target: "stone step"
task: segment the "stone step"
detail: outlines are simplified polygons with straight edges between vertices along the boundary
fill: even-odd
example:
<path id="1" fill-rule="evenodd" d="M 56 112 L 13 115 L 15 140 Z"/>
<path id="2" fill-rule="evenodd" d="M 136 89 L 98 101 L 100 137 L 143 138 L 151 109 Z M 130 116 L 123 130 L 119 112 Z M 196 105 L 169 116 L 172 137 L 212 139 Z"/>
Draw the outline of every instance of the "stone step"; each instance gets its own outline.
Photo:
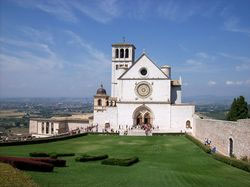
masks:
<path id="1" fill-rule="evenodd" d="M 127 135 L 130 136 L 146 136 L 145 130 L 139 129 L 132 129 L 134 130 L 129 130 Z M 149 136 L 153 135 L 151 134 L 153 133 L 148 133 Z"/>

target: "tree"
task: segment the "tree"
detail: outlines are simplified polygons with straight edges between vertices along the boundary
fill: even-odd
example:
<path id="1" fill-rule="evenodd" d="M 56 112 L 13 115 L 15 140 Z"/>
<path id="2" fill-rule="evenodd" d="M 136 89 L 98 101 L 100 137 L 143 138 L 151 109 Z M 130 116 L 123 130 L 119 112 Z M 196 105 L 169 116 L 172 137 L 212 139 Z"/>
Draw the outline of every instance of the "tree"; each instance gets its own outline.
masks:
<path id="1" fill-rule="evenodd" d="M 227 115 L 227 120 L 234 121 L 238 120 L 239 119 L 244 119 L 248 118 L 248 107 L 247 102 L 246 102 L 244 97 L 242 96 L 241 96 L 237 98 L 234 98 L 233 102 L 231 106 L 231 108 Z"/>

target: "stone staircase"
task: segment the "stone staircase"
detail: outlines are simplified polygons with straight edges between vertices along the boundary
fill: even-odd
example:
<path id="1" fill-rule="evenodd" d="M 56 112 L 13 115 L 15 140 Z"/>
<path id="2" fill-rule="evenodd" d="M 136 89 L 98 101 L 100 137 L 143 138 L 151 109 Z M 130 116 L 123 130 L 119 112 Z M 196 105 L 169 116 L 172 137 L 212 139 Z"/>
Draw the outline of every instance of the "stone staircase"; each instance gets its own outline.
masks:
<path id="1" fill-rule="evenodd" d="M 129 136 L 146 136 L 145 130 L 139 129 L 131 129 L 133 130 L 129 130 L 127 134 Z M 152 136 L 152 133 L 150 132 L 149 131 L 148 136 Z"/>

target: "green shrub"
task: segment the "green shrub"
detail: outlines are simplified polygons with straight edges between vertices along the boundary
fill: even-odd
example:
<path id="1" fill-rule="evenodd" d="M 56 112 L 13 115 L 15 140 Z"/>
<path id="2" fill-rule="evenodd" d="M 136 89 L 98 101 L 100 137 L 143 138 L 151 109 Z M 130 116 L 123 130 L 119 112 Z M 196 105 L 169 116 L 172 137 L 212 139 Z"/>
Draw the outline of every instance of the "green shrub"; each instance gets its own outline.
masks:
<path id="1" fill-rule="evenodd" d="M 39 161 L 39 162 L 43 162 L 47 163 L 52 164 L 56 167 L 66 167 L 66 160 L 57 159 L 47 158 L 30 158 L 30 160 Z"/>
<path id="2" fill-rule="evenodd" d="M 57 153 L 57 155 L 56 153 L 57 157 L 62 157 L 71 156 L 75 156 L 75 153 Z"/>
<path id="3" fill-rule="evenodd" d="M 68 135 L 62 135 L 54 137 L 53 136 L 51 137 L 43 138 L 39 138 L 32 140 L 23 141 L 7 142 L 0 143 L 0 147 L 3 146 L 9 146 L 24 145 L 35 144 L 46 143 L 58 141 L 71 139 L 79 137 L 88 135 L 88 133 L 80 133 L 82 134 Z"/>
<path id="4" fill-rule="evenodd" d="M 210 154 L 211 152 L 211 148 L 203 144 L 198 140 L 192 136 L 187 134 L 184 136 L 187 138 L 198 146 L 204 151 L 205 151 L 205 152 Z"/>
<path id="5" fill-rule="evenodd" d="M 58 156 L 57 153 L 56 153 L 52 152 L 54 153 L 49 153 L 49 157 L 55 159 L 57 159 Z"/>
<path id="6" fill-rule="evenodd" d="M 183 133 L 152 133 L 153 136 L 169 136 L 167 135 L 176 136 L 182 136 L 185 134 Z"/>
<path id="7" fill-rule="evenodd" d="M 47 157 L 51 156 L 47 153 L 43 152 L 32 152 L 28 154 L 32 157 Z"/>
<path id="8" fill-rule="evenodd" d="M 125 166 L 129 166 L 133 164 L 138 162 L 139 160 L 139 158 L 137 157 L 133 157 L 129 158 L 122 159 L 118 158 L 113 158 L 107 159 L 102 161 L 101 164 L 108 165 L 114 165 Z"/>
<path id="9" fill-rule="evenodd" d="M 250 172 L 250 163 L 245 162 L 241 160 L 236 160 L 238 159 L 228 157 L 217 153 L 213 154 L 212 153 L 212 157 L 215 159 L 230 165 L 246 171 Z"/>
<path id="10" fill-rule="evenodd" d="M 249 160 L 247 156 L 243 156 L 239 159 L 246 162 L 249 162 Z"/>
<path id="11" fill-rule="evenodd" d="M 29 154 L 31 157 L 48 157 L 56 159 L 58 157 L 73 156 L 75 156 L 75 153 L 58 153 L 54 152 L 50 153 L 42 152 L 33 152 Z"/>
<path id="12" fill-rule="evenodd" d="M 108 158 L 108 155 L 104 154 L 106 155 L 97 155 L 93 156 L 85 154 L 81 155 L 80 157 L 76 157 L 76 159 L 74 160 L 81 162 L 93 161 L 102 160 Z"/>
<path id="13" fill-rule="evenodd" d="M 51 172 L 53 171 L 54 165 L 49 163 L 38 161 L 40 160 L 33 160 L 29 158 L 11 157 L 0 157 L 0 162 L 8 163 L 9 164 L 18 169 L 23 170 L 34 171 Z"/>

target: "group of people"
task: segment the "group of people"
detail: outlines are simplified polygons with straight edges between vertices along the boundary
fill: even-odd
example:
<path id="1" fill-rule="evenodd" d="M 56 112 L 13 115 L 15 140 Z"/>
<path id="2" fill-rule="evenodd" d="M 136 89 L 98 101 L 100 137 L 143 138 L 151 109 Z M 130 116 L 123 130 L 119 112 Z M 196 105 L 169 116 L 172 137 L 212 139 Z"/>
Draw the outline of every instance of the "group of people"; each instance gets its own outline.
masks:
<path id="1" fill-rule="evenodd" d="M 205 145 L 211 148 L 211 152 L 214 153 L 216 152 L 216 147 L 214 146 L 212 147 L 211 145 L 212 141 L 207 138 L 205 138 L 205 140 L 204 145 Z"/>

